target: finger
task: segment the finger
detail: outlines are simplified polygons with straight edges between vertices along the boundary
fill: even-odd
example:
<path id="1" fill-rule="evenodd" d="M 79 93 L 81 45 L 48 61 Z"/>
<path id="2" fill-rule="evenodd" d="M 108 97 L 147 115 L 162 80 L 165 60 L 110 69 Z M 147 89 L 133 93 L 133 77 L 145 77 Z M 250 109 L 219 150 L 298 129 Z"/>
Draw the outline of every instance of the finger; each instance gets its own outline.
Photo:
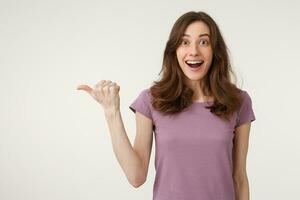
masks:
<path id="1" fill-rule="evenodd" d="M 77 88 L 77 90 L 83 90 L 91 94 L 93 90 L 92 88 L 91 88 L 87 85 L 79 85 Z"/>
<path id="2" fill-rule="evenodd" d="M 109 82 L 111 83 L 107 84 L 108 90 L 110 91 L 115 87 L 116 83 L 114 82 Z"/>
<path id="3" fill-rule="evenodd" d="M 97 86 L 99 86 L 105 83 L 106 81 L 107 80 L 103 80 L 99 81 L 96 85 Z"/>
<path id="4" fill-rule="evenodd" d="M 110 83 L 109 82 L 108 80 L 101 80 L 101 81 L 96 84 L 95 84 L 94 88 L 102 87 Z"/>
<path id="5" fill-rule="evenodd" d="M 112 81 L 108 80 L 106 82 L 101 85 L 102 89 L 105 91 L 109 90 L 110 85 L 113 83 Z"/>
<path id="6" fill-rule="evenodd" d="M 117 94 L 120 90 L 120 86 L 116 83 L 115 82 L 111 83 L 108 87 L 109 87 L 109 91 L 112 91 L 113 90 L 117 92 Z"/>
<path id="7" fill-rule="evenodd" d="M 105 87 L 103 86 L 108 86 L 109 88 L 109 85 L 113 82 L 110 80 L 108 80 L 101 86 Z"/>
<path id="8" fill-rule="evenodd" d="M 116 85 L 116 83 L 115 82 L 111 82 L 107 84 L 109 87 Z"/>

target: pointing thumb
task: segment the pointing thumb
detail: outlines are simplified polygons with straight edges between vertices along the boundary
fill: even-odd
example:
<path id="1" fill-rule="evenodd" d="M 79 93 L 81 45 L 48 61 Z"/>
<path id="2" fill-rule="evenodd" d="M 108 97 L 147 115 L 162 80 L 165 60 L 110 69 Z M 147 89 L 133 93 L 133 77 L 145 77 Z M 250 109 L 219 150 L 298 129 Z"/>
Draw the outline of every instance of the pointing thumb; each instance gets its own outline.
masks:
<path id="1" fill-rule="evenodd" d="M 84 90 L 85 91 L 94 97 L 93 93 L 93 89 L 91 88 L 87 85 L 79 85 L 77 88 L 77 90 Z"/>

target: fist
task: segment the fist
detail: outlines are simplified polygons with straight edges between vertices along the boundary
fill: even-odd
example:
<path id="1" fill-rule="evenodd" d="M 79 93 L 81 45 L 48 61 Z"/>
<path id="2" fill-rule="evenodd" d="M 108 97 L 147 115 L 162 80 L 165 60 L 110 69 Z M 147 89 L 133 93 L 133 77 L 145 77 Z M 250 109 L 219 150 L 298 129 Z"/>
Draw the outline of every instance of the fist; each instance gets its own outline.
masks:
<path id="1" fill-rule="evenodd" d="M 110 111 L 114 112 L 118 110 L 119 110 L 120 99 L 119 95 L 120 87 L 116 83 L 109 80 L 102 80 L 99 82 L 92 88 L 87 85 L 79 85 L 76 90 L 83 90 L 93 97 L 96 101 L 102 105 L 105 112 L 110 112 Z"/>

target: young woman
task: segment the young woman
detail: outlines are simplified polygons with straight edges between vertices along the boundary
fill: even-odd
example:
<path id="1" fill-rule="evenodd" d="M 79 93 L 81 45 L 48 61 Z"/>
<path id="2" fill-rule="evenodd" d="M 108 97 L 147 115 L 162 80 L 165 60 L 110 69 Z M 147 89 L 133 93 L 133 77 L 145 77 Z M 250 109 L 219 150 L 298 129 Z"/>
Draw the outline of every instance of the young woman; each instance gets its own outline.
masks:
<path id="1" fill-rule="evenodd" d="M 134 187 L 138 187 L 146 181 L 150 159 L 154 130 L 155 142 L 155 165 L 156 173 L 153 191 L 153 200 L 249 200 L 249 187 L 246 169 L 246 160 L 251 122 L 256 119 L 252 108 L 252 102 L 249 94 L 232 83 L 230 75 L 234 75 L 230 63 L 226 45 L 215 21 L 207 14 L 203 12 L 188 12 L 181 16 L 175 23 L 171 31 L 164 53 L 161 78 L 150 87 L 144 89 L 129 107 L 136 114 L 136 135 L 133 148 L 128 138 L 123 124 L 119 107 L 119 86 L 114 82 L 102 80 L 93 89 L 86 85 L 82 85 L 77 88 L 88 92 L 103 106 L 107 122 L 109 126 L 114 152 L 129 181 Z"/>

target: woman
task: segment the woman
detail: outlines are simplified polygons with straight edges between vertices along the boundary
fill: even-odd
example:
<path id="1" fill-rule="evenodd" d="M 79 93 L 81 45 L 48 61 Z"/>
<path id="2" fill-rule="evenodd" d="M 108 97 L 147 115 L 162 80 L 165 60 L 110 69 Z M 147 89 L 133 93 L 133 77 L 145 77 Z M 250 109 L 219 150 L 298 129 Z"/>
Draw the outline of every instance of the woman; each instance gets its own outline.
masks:
<path id="1" fill-rule="evenodd" d="M 175 23 L 171 31 L 164 53 L 161 79 L 157 81 L 149 88 L 144 89 L 129 107 L 136 114 L 136 135 L 133 147 L 131 145 L 124 128 L 119 107 L 119 86 L 114 82 L 102 80 L 93 89 L 84 84 L 77 88 L 88 92 L 103 106 L 112 139 L 113 149 L 117 158 L 129 181 L 134 187 L 138 187 L 146 181 L 152 145 L 153 131 L 155 132 L 156 147 L 155 152 L 155 165 L 156 173 L 153 191 L 153 200 L 249 200 L 249 187 L 246 169 L 246 160 L 251 122 L 255 120 L 251 99 L 247 92 L 236 87 L 231 81 L 230 73 L 234 75 L 231 67 L 225 42 L 215 21 L 207 14 L 203 12 L 188 12 L 181 16 Z"/>

